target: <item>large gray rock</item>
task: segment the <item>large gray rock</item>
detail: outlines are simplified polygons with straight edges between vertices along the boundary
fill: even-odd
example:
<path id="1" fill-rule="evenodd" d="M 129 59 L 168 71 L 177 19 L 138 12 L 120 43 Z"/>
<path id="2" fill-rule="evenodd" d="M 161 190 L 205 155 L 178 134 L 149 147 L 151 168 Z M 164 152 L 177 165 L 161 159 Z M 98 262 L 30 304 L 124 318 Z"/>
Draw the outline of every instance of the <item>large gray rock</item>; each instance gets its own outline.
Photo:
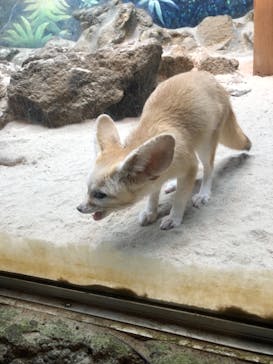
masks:
<path id="1" fill-rule="evenodd" d="M 160 62 L 162 49 L 160 45 L 152 43 L 132 47 L 111 49 L 106 48 L 95 53 L 76 52 L 71 50 L 65 53 L 50 54 L 52 57 L 46 57 L 32 61 L 26 62 L 22 70 L 12 76 L 8 91 L 9 119 L 25 119 L 32 122 L 54 127 L 80 122 L 86 119 L 97 117 L 100 113 L 107 112 L 117 119 L 126 117 L 139 115 L 147 98 L 155 86 L 157 72 Z"/>

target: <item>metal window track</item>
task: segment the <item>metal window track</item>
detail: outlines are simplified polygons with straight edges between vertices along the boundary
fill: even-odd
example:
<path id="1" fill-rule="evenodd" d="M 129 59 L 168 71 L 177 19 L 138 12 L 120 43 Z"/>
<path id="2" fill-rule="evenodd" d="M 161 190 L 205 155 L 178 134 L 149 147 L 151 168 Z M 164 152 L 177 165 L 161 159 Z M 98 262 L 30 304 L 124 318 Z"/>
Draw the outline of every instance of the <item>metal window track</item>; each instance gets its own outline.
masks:
<path id="1" fill-rule="evenodd" d="M 0 276 L 0 296 L 65 309 L 70 311 L 84 314 L 122 324 L 121 326 L 126 332 L 126 325 L 132 326 L 142 329 L 150 329 L 172 334 L 178 335 L 184 338 L 190 338 L 207 342 L 267 355 L 273 355 L 273 326 L 264 322 L 244 322 L 217 316 L 205 311 L 200 312 L 186 309 L 182 307 L 149 300 L 143 300 L 135 298 L 114 297 L 113 295 L 92 292 L 85 287 L 75 286 L 17 275 L 2 272 Z"/>

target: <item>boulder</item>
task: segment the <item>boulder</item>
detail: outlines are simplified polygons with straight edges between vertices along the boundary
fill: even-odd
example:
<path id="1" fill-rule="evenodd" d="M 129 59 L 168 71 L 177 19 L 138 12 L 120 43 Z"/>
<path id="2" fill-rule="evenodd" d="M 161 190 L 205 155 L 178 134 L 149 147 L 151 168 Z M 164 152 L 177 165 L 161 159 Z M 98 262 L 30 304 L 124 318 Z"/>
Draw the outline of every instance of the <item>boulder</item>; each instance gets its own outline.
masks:
<path id="1" fill-rule="evenodd" d="M 103 5 L 87 9 L 84 9 L 74 13 L 74 15 L 81 23 L 83 31 L 76 45 L 76 49 L 95 51 L 100 48 L 129 42 L 133 43 L 138 40 L 140 34 L 145 30 L 153 26 L 153 22 L 150 16 L 142 9 L 138 9 L 131 3 L 123 3 L 116 1 L 110 1 Z"/>
<path id="2" fill-rule="evenodd" d="M 55 53 L 50 50 L 51 58 L 43 54 L 43 58 L 36 57 L 34 61 L 28 60 L 22 69 L 13 75 L 8 89 L 8 119 L 22 119 L 52 127 L 56 127 L 72 123 L 77 123 L 89 118 L 96 118 L 100 113 L 107 112 L 117 119 L 125 117 L 131 117 L 139 115 L 147 98 L 155 86 L 157 72 L 160 62 L 162 49 L 159 44 L 149 43 L 123 48 L 106 48 L 94 53 L 89 53 L 70 50 L 64 53 Z"/>
<path id="3" fill-rule="evenodd" d="M 219 49 L 223 49 L 229 46 L 229 45 L 236 35 L 234 29 L 233 22 L 231 17 L 226 15 L 218 15 L 220 16 L 209 17 L 205 18 L 197 27 L 196 32 L 198 40 L 202 46 L 215 48 L 215 50 Z"/>
<path id="4" fill-rule="evenodd" d="M 239 64 L 238 60 L 234 59 L 231 59 L 223 57 L 215 57 L 207 56 L 207 57 L 203 59 L 197 64 L 197 69 L 207 71 L 215 75 L 218 74 L 224 74 L 231 73 L 235 72 L 238 68 Z"/>

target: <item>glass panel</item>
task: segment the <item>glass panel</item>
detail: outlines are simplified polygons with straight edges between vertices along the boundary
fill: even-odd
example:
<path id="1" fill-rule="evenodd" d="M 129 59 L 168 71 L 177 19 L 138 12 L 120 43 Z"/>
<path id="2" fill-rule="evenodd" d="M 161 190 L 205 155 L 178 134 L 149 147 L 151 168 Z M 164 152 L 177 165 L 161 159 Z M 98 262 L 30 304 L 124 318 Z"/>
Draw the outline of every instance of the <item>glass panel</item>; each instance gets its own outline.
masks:
<path id="1" fill-rule="evenodd" d="M 269 119 L 272 112 L 272 78 L 255 78 L 251 76 L 253 36 L 253 19 L 251 14 L 244 15 L 253 7 L 252 1 L 224 1 L 142 0 L 132 3 L 73 0 L 0 1 L 0 83 L 0 123 L 3 127 L 0 132 L 0 270 L 90 286 L 100 286 L 126 290 L 142 297 L 218 311 L 233 310 L 265 318 L 273 317 L 273 307 L 272 190 L 272 144 Z M 232 133 L 227 126 L 219 142 L 238 149 L 248 149 L 250 145 L 236 125 L 225 95 L 218 86 L 209 86 L 209 93 L 203 85 L 209 81 L 200 74 L 188 89 L 187 79 L 181 78 L 181 89 L 187 96 L 194 89 L 196 94 L 175 106 L 175 100 L 180 97 L 174 82 L 147 112 L 152 120 L 146 123 L 145 112 L 141 118 L 145 126 L 125 142 L 127 135 L 137 127 L 144 103 L 158 82 L 180 72 L 190 71 L 194 68 L 205 69 L 215 74 L 228 73 L 216 77 L 232 96 L 232 104 L 239 123 L 254 145 L 253 152 L 235 152 L 220 146 L 217 151 L 211 201 L 197 210 L 189 200 L 182 225 L 175 220 L 159 222 L 173 204 L 181 202 L 195 170 L 187 167 L 194 159 L 193 145 L 202 137 L 207 142 L 197 150 L 207 169 L 205 156 L 213 149 L 214 138 L 207 140 L 204 135 L 217 136 L 219 125 L 215 124 L 199 134 L 189 126 L 196 118 L 212 124 L 217 112 L 233 123 Z M 147 226 L 139 226 L 138 213 L 145 210 L 144 196 L 151 192 L 168 168 L 188 176 L 181 193 L 175 194 L 175 187 L 162 188 L 159 206 L 159 219 Z M 141 214 L 140 221 L 144 225 L 154 219 L 153 206 L 157 200 L 155 194 L 149 206 L 151 213 Z M 86 177 L 93 170 L 92 177 L 89 181 L 89 205 L 79 205 L 87 191 Z M 185 124 L 183 130 L 173 121 L 177 105 L 181 119 Z M 203 18 L 222 14 L 245 17 L 236 20 L 226 17 L 209 20 Z M 96 127 L 94 120 L 103 112 L 115 119 L 114 124 L 104 117 Z M 168 103 L 172 104 L 167 118 L 161 118 L 160 113 Z M 104 219 L 104 201 L 115 210 Z M 173 154 L 180 149 L 181 161 L 173 166 Z M 202 172 L 200 167 L 193 193 L 199 189 Z M 106 157 L 97 160 L 98 145 Z M 204 197 L 194 200 L 195 205 L 203 205 Z M 202 191 L 205 196 L 209 185 L 207 181 Z M 197 28 L 168 29 L 197 25 Z M 206 106 L 213 95 L 211 108 Z M 79 210 L 93 214 L 80 214 Z"/>

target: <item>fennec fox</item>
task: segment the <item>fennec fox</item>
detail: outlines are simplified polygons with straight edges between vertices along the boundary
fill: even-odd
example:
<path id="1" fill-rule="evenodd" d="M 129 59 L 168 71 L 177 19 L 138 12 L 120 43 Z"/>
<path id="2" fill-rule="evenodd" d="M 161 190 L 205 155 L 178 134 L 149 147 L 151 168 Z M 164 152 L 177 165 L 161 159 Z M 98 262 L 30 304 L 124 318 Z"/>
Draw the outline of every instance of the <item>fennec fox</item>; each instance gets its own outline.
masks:
<path id="1" fill-rule="evenodd" d="M 238 125 L 227 94 L 223 87 L 209 73 L 193 71 L 174 76 L 161 83 L 150 96 L 146 102 L 139 123 L 122 144 L 117 128 L 111 118 L 104 114 L 99 116 L 96 122 L 96 140 L 98 152 L 96 162 L 88 180 L 88 191 L 87 200 L 76 208 L 81 212 L 86 213 L 93 213 L 94 220 L 100 220 L 113 211 L 126 207 L 149 195 L 146 207 L 139 216 L 140 224 L 144 226 L 153 223 L 157 218 L 158 201 L 161 187 L 168 180 L 177 178 L 177 185 L 169 215 L 162 219 L 160 229 L 168 230 L 181 224 L 186 205 L 191 195 L 196 177 L 198 165 L 197 154 L 203 166 L 203 177 L 200 192 L 192 197 L 193 205 L 197 207 L 208 202 L 211 191 L 212 175 L 215 153 L 218 142 L 230 148 L 241 150 L 250 150 L 251 142 Z"/>

